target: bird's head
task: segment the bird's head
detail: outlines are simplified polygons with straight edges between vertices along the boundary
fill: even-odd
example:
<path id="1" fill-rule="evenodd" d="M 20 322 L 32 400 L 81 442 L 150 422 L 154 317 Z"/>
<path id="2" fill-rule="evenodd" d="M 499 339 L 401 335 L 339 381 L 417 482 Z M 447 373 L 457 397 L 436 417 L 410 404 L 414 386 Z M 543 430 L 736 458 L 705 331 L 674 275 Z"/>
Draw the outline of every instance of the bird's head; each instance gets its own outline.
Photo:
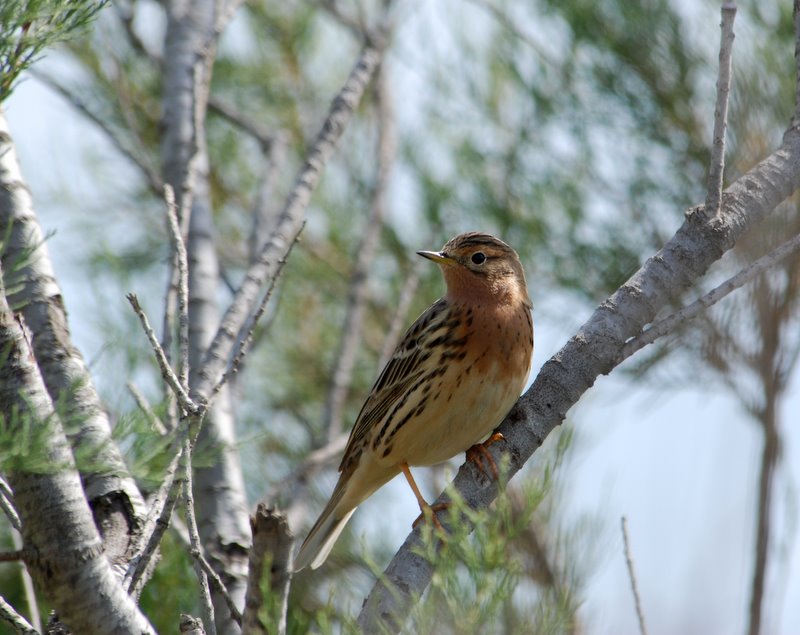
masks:
<path id="1" fill-rule="evenodd" d="M 522 301 L 530 304 L 523 268 L 517 253 L 506 243 L 491 235 L 479 232 L 470 232 L 456 236 L 445 243 L 440 251 L 419 251 L 418 254 L 439 264 L 447 286 L 447 297 L 452 300 L 471 301 L 517 302 Z"/>

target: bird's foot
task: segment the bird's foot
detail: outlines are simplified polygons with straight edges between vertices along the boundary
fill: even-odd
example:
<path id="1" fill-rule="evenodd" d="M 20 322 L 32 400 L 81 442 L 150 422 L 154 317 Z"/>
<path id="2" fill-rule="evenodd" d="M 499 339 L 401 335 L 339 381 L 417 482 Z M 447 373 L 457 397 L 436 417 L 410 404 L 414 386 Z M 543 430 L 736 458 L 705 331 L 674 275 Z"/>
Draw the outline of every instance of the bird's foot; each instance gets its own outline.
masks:
<path id="1" fill-rule="evenodd" d="M 505 438 L 501 432 L 494 432 L 484 443 L 474 445 L 466 450 L 466 460 L 473 463 L 483 475 L 490 476 L 483 461 L 487 464 L 495 481 L 499 479 L 499 471 L 497 465 L 488 449 L 490 445 Z"/>
<path id="2" fill-rule="evenodd" d="M 429 515 L 432 523 L 434 527 L 441 531 L 445 531 L 436 514 L 449 508 L 450 503 L 436 503 L 438 504 L 430 505 L 426 504 L 426 506 L 421 508 L 421 513 L 413 523 L 412 525 L 412 529 L 416 529 L 419 524 Z"/>

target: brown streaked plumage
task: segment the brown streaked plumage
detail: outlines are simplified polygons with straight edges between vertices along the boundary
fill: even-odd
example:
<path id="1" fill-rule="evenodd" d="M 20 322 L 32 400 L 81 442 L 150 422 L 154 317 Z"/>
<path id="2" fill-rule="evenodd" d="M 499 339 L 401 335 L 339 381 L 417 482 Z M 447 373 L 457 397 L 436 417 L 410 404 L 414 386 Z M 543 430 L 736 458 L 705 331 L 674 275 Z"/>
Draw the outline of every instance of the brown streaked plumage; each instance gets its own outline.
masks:
<path id="1" fill-rule="evenodd" d="M 357 506 L 396 475 L 404 472 L 423 510 L 428 507 L 414 481 L 408 466 L 431 465 L 443 462 L 481 442 L 496 428 L 517 400 L 528 378 L 533 347 L 532 305 L 528 295 L 523 269 L 515 250 L 500 240 L 485 233 L 469 232 L 450 239 L 439 252 L 417 252 L 440 265 L 447 287 L 446 295 L 426 310 L 410 327 L 376 381 L 354 425 L 339 468 L 341 475 L 328 503 L 307 537 L 295 559 L 295 570 L 320 567 Z"/>

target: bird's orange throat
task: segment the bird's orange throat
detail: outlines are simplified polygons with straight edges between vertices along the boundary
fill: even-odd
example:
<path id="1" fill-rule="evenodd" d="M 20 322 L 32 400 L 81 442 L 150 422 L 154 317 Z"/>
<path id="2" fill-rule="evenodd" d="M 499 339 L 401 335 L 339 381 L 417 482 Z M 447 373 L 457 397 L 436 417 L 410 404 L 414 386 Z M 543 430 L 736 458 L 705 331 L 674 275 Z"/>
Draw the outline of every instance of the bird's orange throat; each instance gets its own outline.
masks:
<path id="1" fill-rule="evenodd" d="M 531 306 L 527 291 L 524 285 L 524 278 L 520 281 L 511 276 L 496 278 L 489 278 L 476 275 L 464 267 L 443 265 L 442 270 L 447 287 L 446 298 L 451 303 L 469 306 L 510 306 L 515 307 L 522 303 Z"/>

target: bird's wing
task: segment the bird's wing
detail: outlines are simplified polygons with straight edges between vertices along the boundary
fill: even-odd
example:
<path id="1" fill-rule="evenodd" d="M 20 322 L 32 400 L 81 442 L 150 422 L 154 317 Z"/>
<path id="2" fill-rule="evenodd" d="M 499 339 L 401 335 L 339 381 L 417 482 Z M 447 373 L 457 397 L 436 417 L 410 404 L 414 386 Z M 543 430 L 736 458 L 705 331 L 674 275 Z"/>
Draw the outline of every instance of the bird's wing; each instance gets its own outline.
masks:
<path id="1" fill-rule="evenodd" d="M 426 363 L 431 357 L 431 342 L 436 340 L 431 337 L 447 319 L 447 304 L 444 299 L 440 299 L 425 311 L 411 326 L 400 341 L 389 361 L 380 374 L 374 385 L 357 418 L 345 449 L 339 470 L 342 471 L 351 458 L 351 454 L 358 451 L 362 445 L 362 441 L 372 427 L 379 424 L 395 404 L 399 402 L 407 392 L 431 367 Z"/>

